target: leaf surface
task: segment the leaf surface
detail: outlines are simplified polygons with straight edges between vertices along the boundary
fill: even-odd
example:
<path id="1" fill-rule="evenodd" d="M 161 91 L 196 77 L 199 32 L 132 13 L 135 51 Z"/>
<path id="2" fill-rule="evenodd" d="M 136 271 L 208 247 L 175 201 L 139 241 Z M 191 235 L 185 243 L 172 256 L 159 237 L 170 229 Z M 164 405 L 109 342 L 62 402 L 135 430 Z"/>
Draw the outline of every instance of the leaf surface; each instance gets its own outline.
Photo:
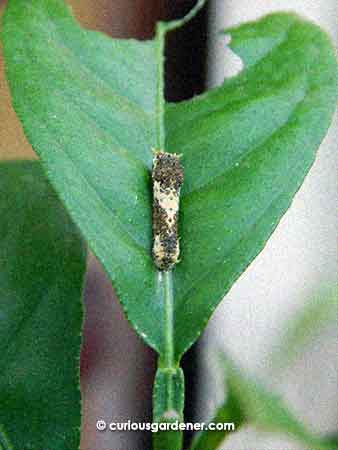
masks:
<path id="1" fill-rule="evenodd" d="M 181 211 L 181 262 L 175 270 L 175 316 L 176 354 L 181 355 L 196 338 L 196 330 L 201 330 L 217 305 L 239 276 L 261 250 L 290 204 L 315 158 L 315 153 L 329 126 L 337 96 L 337 68 L 336 59 L 328 38 L 318 27 L 293 15 L 281 13 L 268 16 L 257 22 L 249 23 L 227 31 L 232 39 L 229 47 L 243 59 L 245 69 L 237 76 L 226 80 L 222 86 L 189 101 L 168 106 L 166 116 L 166 147 L 183 154 L 182 161 L 186 168 Z"/>
<path id="2" fill-rule="evenodd" d="M 0 448 L 6 450 L 64 450 L 77 449 L 79 445 L 80 425 L 79 357 L 81 340 L 82 316 L 81 296 L 85 267 L 86 251 L 79 233 L 47 181 L 38 162 L 0 163 L 0 190 L 2 194 L 0 202 L 0 343 Z"/>
<path id="3" fill-rule="evenodd" d="M 176 362 L 202 331 L 212 312 L 234 282 L 261 250 L 287 208 L 314 160 L 315 153 L 329 125 L 336 98 L 336 61 L 329 39 L 319 28 L 292 15 L 276 14 L 231 30 L 233 50 L 242 57 L 246 67 L 237 77 L 225 81 L 222 86 L 192 100 L 163 108 L 163 41 L 166 31 L 165 26 L 160 27 L 155 39 L 147 42 L 113 40 L 99 33 L 80 29 L 60 0 L 10 0 L 4 19 L 3 34 L 7 73 L 15 108 L 30 142 L 39 155 L 52 183 L 107 272 L 134 328 L 159 354 L 168 353 L 167 342 L 171 341 Z M 172 273 L 173 301 L 164 299 L 163 277 L 156 271 L 151 258 L 151 205 L 152 201 L 150 173 L 153 147 L 163 145 L 167 151 L 182 153 L 186 179 L 182 198 L 180 227 L 181 233 L 181 262 Z"/>
<path id="4" fill-rule="evenodd" d="M 157 59 L 155 42 L 139 42 L 131 40 L 113 40 L 102 34 L 81 29 L 60 0 L 35 0 L 27 1 L 11 1 L 5 14 L 3 36 L 8 77 L 10 83 L 14 107 L 22 122 L 26 134 L 34 149 L 39 155 L 51 181 L 109 275 L 132 323 L 140 333 L 144 333 L 148 343 L 160 352 L 161 334 L 161 306 L 156 295 L 156 274 L 151 257 L 151 197 L 149 172 L 152 159 L 151 148 L 156 145 L 156 107 Z"/>

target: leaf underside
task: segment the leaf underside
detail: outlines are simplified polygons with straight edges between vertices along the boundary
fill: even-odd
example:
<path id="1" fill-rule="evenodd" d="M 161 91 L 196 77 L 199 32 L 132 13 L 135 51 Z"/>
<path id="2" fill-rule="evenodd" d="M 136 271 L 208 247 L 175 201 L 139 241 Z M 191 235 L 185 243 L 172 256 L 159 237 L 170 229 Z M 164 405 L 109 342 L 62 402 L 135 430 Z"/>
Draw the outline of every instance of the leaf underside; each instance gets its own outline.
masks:
<path id="1" fill-rule="evenodd" d="M 314 160 L 315 153 L 329 126 L 335 103 L 337 71 L 334 53 L 328 38 L 318 27 L 291 14 L 273 14 L 259 21 L 228 30 L 232 37 L 230 46 L 243 60 L 246 68 L 236 77 L 226 80 L 222 86 L 189 101 L 167 105 L 164 118 L 158 102 L 157 89 L 163 80 L 158 79 L 163 57 L 158 36 L 153 41 L 113 40 L 102 34 L 81 29 L 60 0 L 10 0 L 4 17 L 3 34 L 6 69 L 14 106 L 30 142 L 40 157 L 50 180 L 110 277 L 132 325 L 145 341 L 161 354 L 164 347 L 165 307 L 158 293 L 158 274 L 151 259 L 151 178 L 152 148 L 156 146 L 156 123 L 164 119 L 165 151 L 181 153 L 185 172 L 185 183 L 182 195 L 180 224 L 181 246 L 181 263 L 173 270 L 175 358 L 176 362 L 198 336 L 215 308 L 234 282 L 261 250 L 286 210 Z"/>
<path id="2" fill-rule="evenodd" d="M 38 162 L 0 163 L 0 190 L 3 194 L 0 203 L 0 356 L 0 448 L 7 450 L 68 450 L 79 448 L 80 420 L 79 357 L 81 340 L 82 316 L 81 294 L 85 267 L 86 251 L 79 233 L 50 186 Z"/>

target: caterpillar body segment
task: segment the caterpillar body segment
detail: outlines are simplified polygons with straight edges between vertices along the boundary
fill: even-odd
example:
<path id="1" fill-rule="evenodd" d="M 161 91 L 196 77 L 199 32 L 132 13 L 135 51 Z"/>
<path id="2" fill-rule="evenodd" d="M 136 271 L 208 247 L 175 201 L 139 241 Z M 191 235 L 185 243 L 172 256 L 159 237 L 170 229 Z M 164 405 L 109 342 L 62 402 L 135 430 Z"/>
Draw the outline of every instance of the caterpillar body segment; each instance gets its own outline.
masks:
<path id="1" fill-rule="evenodd" d="M 170 270 L 179 260 L 178 218 L 180 190 L 183 182 L 184 174 L 179 155 L 160 151 L 154 151 L 152 178 L 153 180 L 153 257 L 155 265 L 161 270 L 166 271 Z"/>

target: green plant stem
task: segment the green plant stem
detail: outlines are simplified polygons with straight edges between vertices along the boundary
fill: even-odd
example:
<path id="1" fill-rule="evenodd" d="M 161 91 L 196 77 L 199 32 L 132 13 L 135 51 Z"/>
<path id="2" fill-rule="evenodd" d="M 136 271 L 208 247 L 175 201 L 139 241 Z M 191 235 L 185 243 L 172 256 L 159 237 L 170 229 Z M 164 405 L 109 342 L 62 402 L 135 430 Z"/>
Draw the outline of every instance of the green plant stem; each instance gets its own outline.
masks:
<path id="1" fill-rule="evenodd" d="M 165 340 L 164 355 L 164 364 L 165 368 L 170 369 L 176 369 L 175 365 L 174 356 L 174 307 L 173 286 L 172 271 L 162 273 L 164 288 L 165 314 L 165 335 L 164 342 Z"/>
<path id="2" fill-rule="evenodd" d="M 155 422 L 164 423 L 179 421 L 183 421 L 184 397 L 184 375 L 175 358 L 174 349 L 174 303 L 173 278 L 171 270 L 164 272 L 158 272 L 158 300 L 162 301 L 164 308 L 163 339 L 162 351 L 158 363 L 158 369 L 155 377 L 153 399 L 153 417 Z M 183 25 L 196 15 L 203 6 L 206 0 L 198 0 L 196 5 L 183 19 L 168 23 L 158 22 L 156 32 L 157 85 L 156 102 L 156 143 L 157 149 L 165 151 L 165 125 L 164 121 L 165 111 L 164 85 L 165 39 L 166 33 Z M 162 432 L 154 436 L 154 450 L 178 450 L 182 449 L 183 435 L 182 431 L 171 431 L 169 432 Z"/>
<path id="3" fill-rule="evenodd" d="M 164 58 L 165 36 L 165 28 L 161 22 L 157 24 L 156 34 L 157 48 L 156 54 L 157 64 L 157 84 L 156 107 L 156 144 L 158 149 L 165 150 L 165 135 L 164 116 L 165 110 L 164 87 Z"/>
<path id="4" fill-rule="evenodd" d="M 184 377 L 182 369 L 179 367 L 174 357 L 174 302 L 172 272 L 158 272 L 158 287 L 157 291 L 158 299 L 163 305 L 164 312 L 163 333 L 163 345 L 161 354 L 159 358 L 157 371 L 154 384 L 153 401 L 153 421 L 162 424 L 174 423 L 183 421 L 184 395 Z M 154 450 L 181 450 L 183 435 L 181 431 L 162 431 L 154 435 Z"/>
<path id="5" fill-rule="evenodd" d="M 159 363 L 162 368 L 171 369 L 176 369 L 174 358 L 174 307 L 173 284 L 172 271 L 166 271 L 164 272 L 158 271 L 158 294 L 162 299 L 165 311 L 163 329 L 164 329 L 163 344 L 163 351 Z M 165 109 L 164 86 L 164 55 L 166 24 L 159 22 L 156 30 L 157 52 L 157 84 L 156 107 L 156 144 L 158 149 L 165 150 L 165 136 L 164 115 Z"/>
<path id="6" fill-rule="evenodd" d="M 161 272 L 159 270 L 157 277 L 157 288 L 158 301 L 162 303 L 164 308 L 164 315 L 162 345 L 162 351 L 158 363 L 158 367 L 155 378 L 153 396 L 153 421 L 161 424 L 174 422 L 183 420 L 184 395 L 184 378 L 182 370 L 175 361 L 174 354 L 174 306 L 173 279 L 171 271 Z M 160 23 L 157 26 L 156 37 L 157 45 L 156 49 L 157 65 L 157 76 L 156 115 L 156 143 L 157 149 L 165 150 L 165 133 L 164 116 L 165 110 L 164 87 L 164 52 L 166 28 L 166 24 Z M 162 431 L 159 433 L 154 434 L 154 450 L 182 450 L 183 435 L 181 431 Z"/>

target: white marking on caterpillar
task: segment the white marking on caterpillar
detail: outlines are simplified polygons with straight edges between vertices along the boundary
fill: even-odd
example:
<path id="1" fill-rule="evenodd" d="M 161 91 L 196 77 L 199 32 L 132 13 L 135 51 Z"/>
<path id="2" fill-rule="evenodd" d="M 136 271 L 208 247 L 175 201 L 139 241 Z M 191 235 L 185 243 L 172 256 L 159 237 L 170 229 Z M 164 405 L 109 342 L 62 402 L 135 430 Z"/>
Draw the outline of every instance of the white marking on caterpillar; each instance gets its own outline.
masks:
<path id="1" fill-rule="evenodd" d="M 156 266 L 161 270 L 169 271 L 178 261 L 179 255 L 178 222 L 179 202 L 180 191 L 183 181 L 183 169 L 180 163 L 180 155 L 158 151 L 154 152 L 152 177 L 153 179 L 153 256 Z"/>

